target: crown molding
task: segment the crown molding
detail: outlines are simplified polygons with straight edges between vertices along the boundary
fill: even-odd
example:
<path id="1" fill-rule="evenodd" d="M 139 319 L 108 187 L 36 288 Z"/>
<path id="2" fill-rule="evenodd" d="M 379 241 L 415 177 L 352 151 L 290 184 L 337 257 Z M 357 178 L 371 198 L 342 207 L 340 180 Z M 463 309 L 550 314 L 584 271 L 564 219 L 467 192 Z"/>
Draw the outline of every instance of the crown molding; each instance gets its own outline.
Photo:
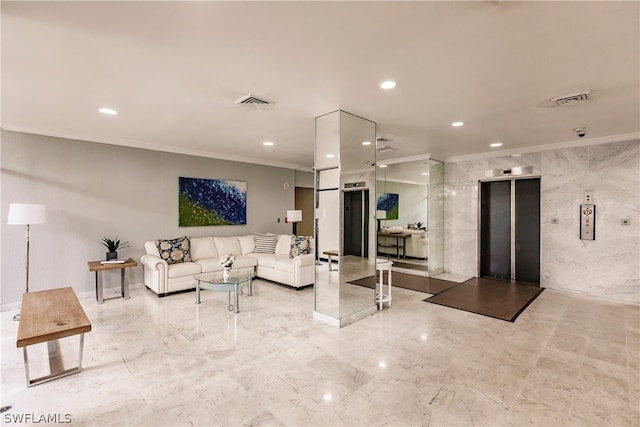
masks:
<path id="1" fill-rule="evenodd" d="M 445 163 L 454 163 L 458 162 L 508 156 L 516 154 L 524 154 L 561 149 L 571 148 L 617 142 L 631 141 L 636 139 L 640 139 L 640 132 L 635 133 L 623 134 L 596 138 L 575 140 L 558 143 L 539 145 L 516 149 L 487 152 L 466 155 L 446 157 Z"/>
<path id="2" fill-rule="evenodd" d="M 67 133 L 61 132 L 43 130 L 25 129 L 17 127 L 2 127 L 3 130 L 43 136 L 89 142 L 103 144 L 134 148 L 178 154 L 200 157 L 222 160 L 262 165 L 281 168 L 308 171 L 313 169 L 303 165 L 272 161 L 244 156 L 232 155 L 201 150 L 176 148 L 176 147 L 124 139 L 105 139 L 101 141 Z"/>

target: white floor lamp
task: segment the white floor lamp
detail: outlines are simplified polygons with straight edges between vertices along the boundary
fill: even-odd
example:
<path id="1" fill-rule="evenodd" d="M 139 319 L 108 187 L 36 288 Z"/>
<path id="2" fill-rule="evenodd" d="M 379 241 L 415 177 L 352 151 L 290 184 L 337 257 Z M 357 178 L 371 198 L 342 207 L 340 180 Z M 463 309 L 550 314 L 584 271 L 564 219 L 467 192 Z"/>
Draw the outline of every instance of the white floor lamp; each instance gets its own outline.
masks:
<path id="1" fill-rule="evenodd" d="M 26 290 L 27 294 L 29 291 L 29 245 L 30 241 L 29 230 L 31 224 L 40 224 L 46 222 L 46 214 L 44 205 L 39 204 L 19 203 L 11 203 L 9 207 L 8 219 L 7 223 L 17 225 L 26 225 L 26 266 L 25 270 L 26 274 L 25 278 Z M 12 318 L 15 322 L 20 320 L 20 314 L 18 314 Z"/>

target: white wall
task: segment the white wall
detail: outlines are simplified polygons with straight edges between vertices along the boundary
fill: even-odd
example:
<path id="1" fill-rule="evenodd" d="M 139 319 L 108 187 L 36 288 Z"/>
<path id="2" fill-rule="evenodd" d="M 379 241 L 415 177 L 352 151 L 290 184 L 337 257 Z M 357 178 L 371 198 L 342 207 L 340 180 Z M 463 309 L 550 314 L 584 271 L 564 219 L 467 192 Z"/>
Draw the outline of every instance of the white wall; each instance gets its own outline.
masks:
<path id="1" fill-rule="evenodd" d="M 47 208 L 48 223 L 31 227 L 31 251 L 30 290 L 34 291 L 71 285 L 77 292 L 94 290 L 94 277 L 88 270 L 87 261 L 103 259 L 106 251 L 98 242 L 103 237 L 117 237 L 131 242 L 131 247 L 121 251 L 118 255 L 139 260 L 146 240 L 183 236 L 234 235 L 259 232 L 291 233 L 291 225 L 283 223 L 287 210 L 294 207 L 294 186 L 284 190 L 283 182 L 295 183 L 293 170 L 87 142 L 2 131 L 1 155 L 2 179 L 1 184 L 2 234 L 0 288 L 0 302 L 3 306 L 19 302 L 24 288 L 24 255 L 25 242 L 24 227 L 6 224 L 9 203 L 14 202 L 43 203 Z M 178 176 L 227 179 L 247 182 L 247 224 L 242 226 L 178 227 Z M 127 278 L 132 283 L 142 283 L 142 268 L 127 269 Z M 104 276 L 117 284 L 118 274 Z"/>
<path id="2" fill-rule="evenodd" d="M 478 179 L 484 179 L 484 170 L 517 166 L 533 165 L 535 174 L 541 175 L 541 287 L 580 292 L 588 294 L 635 302 L 640 301 L 640 217 L 640 142 L 636 141 L 603 144 L 526 154 L 519 157 L 502 157 L 445 164 L 445 272 L 475 276 L 477 271 L 478 241 Z M 584 190 L 593 190 L 596 207 L 596 241 L 579 240 L 579 205 L 583 202 Z M 621 218 L 630 218 L 631 226 L 620 225 Z M 550 224 L 552 216 L 559 220 L 559 224 Z"/>

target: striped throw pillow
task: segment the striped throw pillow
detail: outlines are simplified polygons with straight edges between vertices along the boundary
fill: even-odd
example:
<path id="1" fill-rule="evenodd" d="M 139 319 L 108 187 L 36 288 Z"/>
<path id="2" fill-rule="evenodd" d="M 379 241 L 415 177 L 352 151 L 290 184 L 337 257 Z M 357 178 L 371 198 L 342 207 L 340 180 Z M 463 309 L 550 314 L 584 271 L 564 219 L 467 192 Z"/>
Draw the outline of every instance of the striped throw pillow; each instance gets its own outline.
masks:
<path id="1" fill-rule="evenodd" d="M 259 233 L 253 233 L 254 240 L 255 246 L 254 253 L 271 254 L 275 254 L 275 251 L 278 240 L 278 235 L 274 235 Z"/>

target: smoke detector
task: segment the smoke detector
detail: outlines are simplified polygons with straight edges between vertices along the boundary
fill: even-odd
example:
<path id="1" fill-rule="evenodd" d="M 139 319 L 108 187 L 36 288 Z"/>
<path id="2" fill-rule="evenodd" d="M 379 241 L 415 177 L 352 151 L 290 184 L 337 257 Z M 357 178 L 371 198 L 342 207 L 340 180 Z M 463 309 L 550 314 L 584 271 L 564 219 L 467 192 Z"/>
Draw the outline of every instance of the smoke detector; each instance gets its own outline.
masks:
<path id="1" fill-rule="evenodd" d="M 589 101 L 590 97 L 591 91 L 582 92 L 564 96 L 553 98 L 549 101 L 552 105 L 557 106 L 562 106 L 579 102 Z"/>
<path id="2" fill-rule="evenodd" d="M 235 101 L 235 104 L 240 105 L 252 106 L 257 108 L 261 108 L 268 107 L 274 104 L 273 102 L 253 95 L 252 94 L 248 94 Z"/>

